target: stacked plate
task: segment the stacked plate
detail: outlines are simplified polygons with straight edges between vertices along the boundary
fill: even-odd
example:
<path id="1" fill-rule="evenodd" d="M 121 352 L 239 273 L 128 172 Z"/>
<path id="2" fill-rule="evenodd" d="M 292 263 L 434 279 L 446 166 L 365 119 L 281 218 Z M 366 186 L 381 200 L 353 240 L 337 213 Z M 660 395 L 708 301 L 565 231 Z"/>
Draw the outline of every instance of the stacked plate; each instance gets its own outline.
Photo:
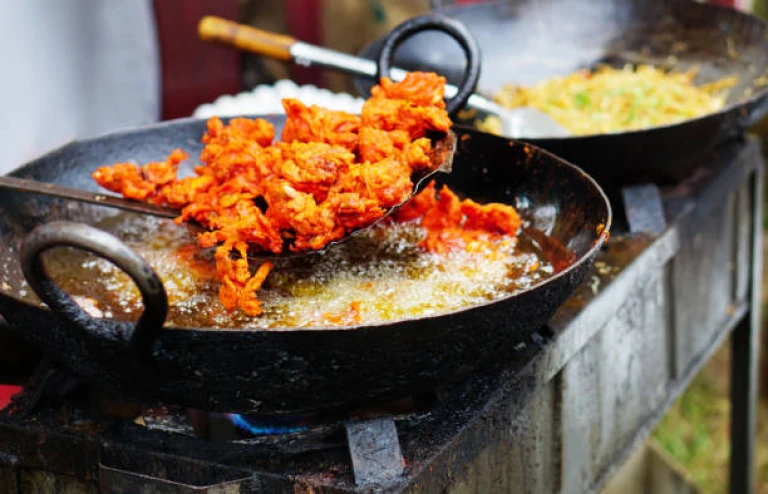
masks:
<path id="1" fill-rule="evenodd" d="M 192 116 L 199 118 L 208 118 L 212 116 L 220 116 L 285 114 L 280 101 L 284 98 L 294 98 L 298 99 L 307 105 L 317 105 L 325 108 L 359 114 L 365 99 L 355 97 L 346 93 L 336 93 L 310 85 L 299 86 L 290 80 L 282 80 L 272 85 L 260 85 L 252 90 L 232 96 L 228 95 L 220 97 L 213 102 L 199 106 Z"/>

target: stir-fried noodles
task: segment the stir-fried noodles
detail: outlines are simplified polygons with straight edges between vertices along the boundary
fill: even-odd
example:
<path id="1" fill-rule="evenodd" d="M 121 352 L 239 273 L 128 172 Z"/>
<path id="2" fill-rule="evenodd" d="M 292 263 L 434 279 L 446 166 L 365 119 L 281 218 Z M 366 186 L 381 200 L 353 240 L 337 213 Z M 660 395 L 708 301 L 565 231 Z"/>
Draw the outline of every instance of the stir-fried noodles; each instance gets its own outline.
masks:
<path id="1" fill-rule="evenodd" d="M 574 135 L 588 135 L 641 129 L 670 124 L 684 120 L 699 117 L 722 109 L 726 103 L 728 89 L 738 83 L 735 76 L 724 78 L 714 82 L 696 86 L 693 81 L 698 71 L 694 68 L 686 72 L 670 72 L 648 65 L 627 65 L 622 68 L 600 67 L 595 72 L 581 71 L 565 76 L 550 78 L 531 87 L 508 85 L 495 95 L 495 101 L 506 107 L 533 107 L 547 113 Z M 501 134 L 501 124 L 497 117 L 490 117 L 477 124 L 480 129 L 489 132 Z"/>

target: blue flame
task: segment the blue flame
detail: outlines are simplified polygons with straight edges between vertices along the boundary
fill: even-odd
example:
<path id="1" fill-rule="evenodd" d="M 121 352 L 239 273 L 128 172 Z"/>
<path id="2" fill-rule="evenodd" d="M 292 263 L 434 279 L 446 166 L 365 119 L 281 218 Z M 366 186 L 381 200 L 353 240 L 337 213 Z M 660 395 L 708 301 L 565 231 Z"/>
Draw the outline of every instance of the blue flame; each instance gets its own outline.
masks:
<path id="1" fill-rule="evenodd" d="M 285 425 L 276 423 L 280 419 L 271 419 L 265 420 L 260 424 L 253 424 L 240 414 L 228 414 L 229 418 L 235 426 L 253 435 L 275 435 L 291 433 L 303 431 L 309 428 L 303 425 Z"/>

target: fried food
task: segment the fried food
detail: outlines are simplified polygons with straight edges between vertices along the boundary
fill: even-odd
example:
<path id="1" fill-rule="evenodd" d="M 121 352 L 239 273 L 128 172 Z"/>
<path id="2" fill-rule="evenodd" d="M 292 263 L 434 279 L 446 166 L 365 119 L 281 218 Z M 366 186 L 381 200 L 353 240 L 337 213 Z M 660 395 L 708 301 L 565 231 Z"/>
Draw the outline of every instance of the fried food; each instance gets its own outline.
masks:
<path id="1" fill-rule="evenodd" d="M 446 186 L 442 187 L 438 193 L 435 186 L 435 182 L 431 181 L 424 189 L 398 211 L 395 216 L 395 221 L 417 221 L 427 232 L 419 245 L 429 251 L 437 253 L 445 253 L 454 249 L 463 249 L 469 251 L 478 251 L 500 240 L 511 240 L 517 235 L 522 221 L 513 206 L 499 203 L 479 204 L 469 199 L 460 200 L 458 196 Z"/>
<path id="2" fill-rule="evenodd" d="M 131 163 L 120 163 L 107 167 L 101 167 L 92 174 L 95 181 L 107 189 L 121 194 L 126 198 L 156 202 L 159 191 L 165 186 L 175 182 L 178 165 L 189 157 L 180 149 L 175 149 L 165 161 L 149 163 L 141 167 Z"/>
<path id="3" fill-rule="evenodd" d="M 261 308 L 256 293 L 268 275 L 272 264 L 264 262 L 254 271 L 248 262 L 248 253 L 279 254 L 287 248 L 293 251 L 319 250 L 353 230 L 369 225 L 383 216 L 387 209 L 404 201 L 413 191 L 412 173 L 438 165 L 427 158 L 432 145 L 428 133 L 446 133 L 452 126 L 444 105 L 445 79 L 433 73 L 410 73 L 402 82 L 392 82 L 384 77 L 364 105 L 360 116 L 305 105 L 297 100 L 283 100 L 287 118 L 280 142 L 274 142 L 275 130 L 267 120 L 235 118 L 226 125 L 216 117 L 209 119 L 203 140 L 205 144 L 195 176 L 177 179 L 178 164 L 187 157 L 181 150 L 175 150 L 164 162 L 145 165 L 120 164 L 99 168 L 92 176 L 102 186 L 130 198 L 179 208 L 181 213 L 176 222 L 195 221 L 208 230 L 197 237 L 201 247 L 216 247 L 216 267 L 222 283 L 218 298 L 230 310 L 238 307 L 252 315 L 261 314 Z"/>
<path id="4" fill-rule="evenodd" d="M 548 114 L 574 135 L 588 135 L 641 129 L 670 124 L 702 116 L 722 109 L 726 103 L 728 89 L 736 84 L 738 80 L 734 75 L 711 83 L 700 85 L 694 83 L 697 72 L 695 68 L 682 73 L 670 72 L 648 65 L 628 65 L 622 68 L 601 67 L 594 71 L 581 71 L 565 76 L 552 78 L 530 87 L 508 85 L 495 95 L 495 100 L 504 107 L 534 107 Z M 501 134 L 501 122 L 495 117 L 490 117 L 477 125 L 482 130 Z"/>

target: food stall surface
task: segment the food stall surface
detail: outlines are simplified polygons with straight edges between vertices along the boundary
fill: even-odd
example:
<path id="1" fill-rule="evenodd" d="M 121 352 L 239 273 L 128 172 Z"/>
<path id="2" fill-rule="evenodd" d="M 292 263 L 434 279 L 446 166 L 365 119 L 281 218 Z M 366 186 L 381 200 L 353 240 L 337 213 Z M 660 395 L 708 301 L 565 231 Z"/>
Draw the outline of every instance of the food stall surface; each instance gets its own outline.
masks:
<path id="1" fill-rule="evenodd" d="M 614 227 L 608 247 L 601 253 L 587 282 L 566 303 L 549 324 L 509 356 L 505 370 L 480 372 L 463 383 L 421 395 L 332 416 L 277 418 L 216 414 L 152 404 L 120 403 L 80 384 L 44 359 L 31 382 L 0 413 L 0 492 L 18 492 L 239 492 L 338 493 L 361 492 L 597 492 L 640 443 L 709 357 L 732 334 L 734 357 L 732 368 L 732 492 L 750 492 L 755 417 L 759 283 L 761 265 L 762 163 L 758 142 L 748 139 L 717 149 L 688 182 L 669 188 L 632 188 L 623 190 L 626 224 Z M 0 374 L 0 383 L 17 384 L 17 380 Z"/>

